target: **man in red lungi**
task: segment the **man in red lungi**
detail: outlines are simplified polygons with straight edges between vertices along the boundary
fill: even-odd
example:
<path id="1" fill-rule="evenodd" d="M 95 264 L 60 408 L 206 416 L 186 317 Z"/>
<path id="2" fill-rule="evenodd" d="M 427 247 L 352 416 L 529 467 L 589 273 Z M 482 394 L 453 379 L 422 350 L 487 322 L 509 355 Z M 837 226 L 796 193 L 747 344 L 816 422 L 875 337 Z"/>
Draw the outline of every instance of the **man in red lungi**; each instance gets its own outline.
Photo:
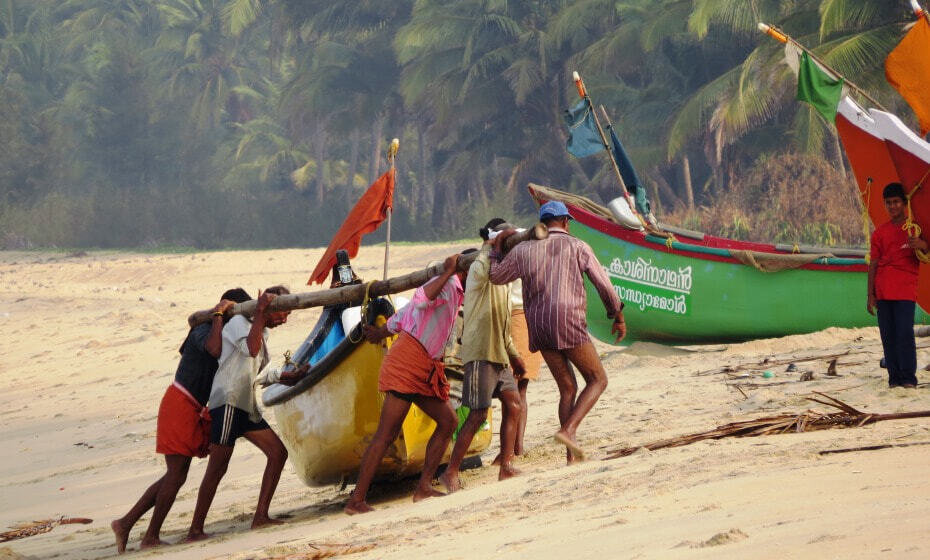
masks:
<path id="1" fill-rule="evenodd" d="M 225 311 L 234 305 L 252 299 L 242 288 L 227 290 L 213 310 L 212 322 L 192 327 L 179 351 L 181 356 L 173 383 L 167 389 L 159 407 L 156 436 L 156 452 L 165 455 L 166 473 L 148 488 L 127 514 L 111 523 L 111 527 L 115 534 L 118 553 L 122 554 L 125 550 L 131 528 L 150 508 L 155 508 L 147 530 L 141 542 L 140 550 L 162 544 L 158 536 L 164 520 L 186 478 L 192 457 L 206 457 L 210 427 L 210 416 L 206 406 L 222 348 L 222 335 Z"/>
<path id="2" fill-rule="evenodd" d="M 379 378 L 379 389 L 386 394 L 377 430 L 362 458 L 357 483 L 344 510 L 349 515 L 368 512 L 374 510 L 366 501 L 367 492 L 377 469 L 388 448 L 397 438 L 411 404 L 415 404 L 435 421 L 437 425 L 427 444 L 425 460 L 419 483 L 413 495 L 413 502 L 432 497 L 445 495 L 432 488 L 432 480 L 457 424 L 457 416 L 448 403 L 449 385 L 445 375 L 442 359 L 444 349 L 463 298 L 464 273 L 456 271 L 458 254 L 445 259 L 443 273 L 417 289 L 411 302 L 380 328 L 366 327 L 365 334 L 369 342 L 376 343 L 393 334 L 401 333 L 382 362 Z"/>

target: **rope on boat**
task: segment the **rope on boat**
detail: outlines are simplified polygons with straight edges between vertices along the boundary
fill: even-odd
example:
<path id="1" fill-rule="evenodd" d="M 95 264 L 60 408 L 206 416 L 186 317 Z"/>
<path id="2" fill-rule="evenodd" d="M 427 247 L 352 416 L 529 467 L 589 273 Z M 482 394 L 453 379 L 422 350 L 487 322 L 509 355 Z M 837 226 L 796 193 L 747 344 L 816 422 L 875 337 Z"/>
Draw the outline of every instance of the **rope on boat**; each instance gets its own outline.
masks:
<path id="1" fill-rule="evenodd" d="M 915 186 L 907 195 L 907 217 L 902 227 L 909 237 L 919 237 L 923 231 L 920 225 L 913 221 L 913 216 L 911 204 L 911 198 L 921 187 L 924 182 L 930 174 L 930 166 Z M 919 249 L 914 249 L 915 254 L 919 261 L 926 264 L 930 262 L 930 252 Z"/>
<path id="2" fill-rule="evenodd" d="M 364 297 L 360 309 L 360 314 L 361 322 L 364 322 L 366 319 L 368 306 L 370 301 L 370 289 L 374 281 L 370 281 L 366 284 Z M 357 344 L 364 338 L 364 334 L 362 334 L 362 330 L 360 329 L 360 336 L 358 340 L 351 339 L 351 332 L 345 334 L 353 344 Z"/>

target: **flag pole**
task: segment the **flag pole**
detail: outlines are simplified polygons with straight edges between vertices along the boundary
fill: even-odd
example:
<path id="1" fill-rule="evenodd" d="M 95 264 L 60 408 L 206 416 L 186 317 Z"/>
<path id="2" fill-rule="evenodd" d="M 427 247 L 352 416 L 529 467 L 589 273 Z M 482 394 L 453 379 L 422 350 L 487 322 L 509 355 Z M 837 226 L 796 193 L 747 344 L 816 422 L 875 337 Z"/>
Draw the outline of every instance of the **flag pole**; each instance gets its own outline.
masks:
<path id="1" fill-rule="evenodd" d="M 611 153 L 611 149 L 599 120 L 597 113 L 579 74 L 576 70 L 573 74 L 573 80 L 580 96 L 587 101 L 597 129 L 600 137 L 604 146 L 616 177 L 620 185 L 624 197 L 633 213 L 640 216 L 630 196 L 618 166 Z M 641 216 L 642 221 L 646 222 Z"/>
<path id="2" fill-rule="evenodd" d="M 387 208 L 387 218 L 386 237 L 383 270 L 383 280 L 388 280 L 388 272 L 389 252 L 391 237 L 392 213 L 392 207 Z M 399 147 L 399 138 L 394 138 L 391 142 L 388 151 L 388 160 L 390 164 L 390 171 L 394 176 L 396 189 L 396 178 L 395 157 Z"/>
<path id="3" fill-rule="evenodd" d="M 910 0 L 910 4 L 915 17 L 919 18 L 924 17 L 930 24 L 930 14 L 922 8 L 919 4 L 917 0 Z"/>
<path id="4" fill-rule="evenodd" d="M 759 30 L 776 40 L 782 43 L 790 43 L 805 52 L 813 60 L 827 69 L 836 76 L 842 79 L 846 85 L 869 101 L 875 106 L 880 109 L 887 112 L 887 109 L 867 93 L 867 92 L 831 67 L 818 57 L 809 49 L 776 27 L 761 22 L 757 24 Z"/>

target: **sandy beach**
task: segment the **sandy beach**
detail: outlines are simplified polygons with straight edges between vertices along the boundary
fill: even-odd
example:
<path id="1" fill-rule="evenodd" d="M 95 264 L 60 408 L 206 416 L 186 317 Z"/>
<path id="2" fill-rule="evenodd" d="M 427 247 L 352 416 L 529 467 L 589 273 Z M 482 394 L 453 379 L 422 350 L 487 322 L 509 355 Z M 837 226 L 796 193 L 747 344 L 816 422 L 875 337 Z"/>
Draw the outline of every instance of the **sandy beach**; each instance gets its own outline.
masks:
<path id="1" fill-rule="evenodd" d="M 414 504 L 409 500 L 413 482 L 375 486 L 371 496 L 376 512 L 351 518 L 341 512 L 351 487 L 307 488 L 286 467 L 270 512 L 288 521 L 284 526 L 249 531 L 265 459 L 255 447 L 241 441 L 207 519 L 208 541 L 137 551 L 149 515 L 132 530 L 127 558 L 270 558 L 347 545 L 368 549 L 349 556 L 354 559 L 472 558 L 930 558 L 930 445 L 899 446 L 877 450 L 821 455 L 819 451 L 874 445 L 930 442 L 930 421 L 923 419 L 886 421 L 858 428 L 709 441 L 602 461 L 611 450 L 710 429 L 721 424 L 773 414 L 827 408 L 805 400 L 814 391 L 826 392 L 865 412 L 888 413 L 930 409 L 930 374 L 920 369 L 918 390 L 888 389 L 876 328 L 843 329 L 744 343 L 682 348 L 639 342 L 625 349 L 597 344 L 609 375 L 609 388 L 579 430 L 580 443 L 594 453 L 590 461 L 566 468 L 563 448 L 555 444 L 557 389 L 546 369 L 529 390 L 528 454 L 516 460 L 524 475 L 498 484 L 494 467 L 465 471 L 461 493 Z M 175 254 L 0 252 L 0 322 L 3 326 L 0 407 L 0 531 L 18 523 L 61 516 L 93 518 L 93 524 L 60 526 L 48 533 L 0 544 L 0 558 L 98 559 L 117 555 L 109 522 L 122 515 L 163 471 L 163 458 L 154 452 L 157 407 L 165 389 L 172 380 L 189 312 L 211 306 L 224 288 L 242 286 L 255 296 L 258 289 L 282 282 L 295 291 L 308 291 L 305 284 L 322 248 Z M 176 543 L 187 530 L 206 460 L 196 460 L 161 533 L 164 540 Z M 798 372 L 786 372 L 785 365 L 744 369 L 740 380 L 724 374 L 695 375 L 706 370 L 779 356 L 840 352 L 836 376 L 826 376 L 827 359 L 798 362 Z M 408 273 L 464 247 L 453 244 L 392 246 L 391 274 Z M 275 362 L 305 339 L 320 312 L 303 309 L 271 334 L 268 345 Z M 380 278 L 384 247 L 363 247 L 354 265 L 361 277 Z M 483 455 L 486 465 L 497 452 L 497 425 L 493 444 Z M 930 349 L 918 349 L 919 367 L 930 363 Z M 740 390 L 727 384 L 753 382 Z M 809 369 L 814 380 L 798 380 Z"/>

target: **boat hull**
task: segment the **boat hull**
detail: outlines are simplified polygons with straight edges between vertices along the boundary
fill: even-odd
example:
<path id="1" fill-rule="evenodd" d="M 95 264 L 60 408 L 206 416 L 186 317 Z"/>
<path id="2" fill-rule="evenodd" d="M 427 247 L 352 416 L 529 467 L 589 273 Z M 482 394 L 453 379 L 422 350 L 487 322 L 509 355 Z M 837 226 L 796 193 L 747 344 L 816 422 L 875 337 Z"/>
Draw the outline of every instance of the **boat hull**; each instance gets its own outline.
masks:
<path id="1" fill-rule="evenodd" d="M 382 346 L 363 342 L 358 344 L 318 382 L 310 388 L 273 407 L 280 435 L 289 453 L 290 462 L 303 482 L 310 486 L 331 485 L 356 478 L 362 456 L 377 428 L 384 397 L 378 389 L 378 374 L 385 351 Z M 400 436 L 390 447 L 377 472 L 378 479 L 395 479 L 414 475 L 422 470 L 427 442 L 436 424 L 421 410 L 413 404 L 405 419 Z M 477 454 L 489 447 L 492 432 L 486 424 L 476 435 L 468 451 L 469 456 Z M 448 462 L 448 448 L 442 462 Z M 452 380 L 454 394 L 455 388 L 456 380 Z"/>
<path id="2" fill-rule="evenodd" d="M 716 248 L 711 237 L 699 245 L 674 240 L 669 246 L 664 239 L 625 229 L 577 207 L 569 207 L 576 221 L 572 223 L 572 234 L 588 243 L 607 272 L 617 293 L 626 305 L 624 312 L 628 329 L 626 344 L 638 340 L 681 343 L 726 342 L 813 332 L 830 327 L 873 327 L 877 321 L 864 309 L 868 267 L 862 259 L 822 259 L 796 269 L 765 273 L 728 256 L 728 248 L 739 248 L 740 242 L 717 239 Z M 587 281 L 588 326 L 591 333 L 600 340 L 612 344 L 611 323 L 593 286 Z M 918 308 L 916 320 L 924 323 L 928 316 Z M 750 250 L 765 249 L 761 244 L 746 244 Z"/>

